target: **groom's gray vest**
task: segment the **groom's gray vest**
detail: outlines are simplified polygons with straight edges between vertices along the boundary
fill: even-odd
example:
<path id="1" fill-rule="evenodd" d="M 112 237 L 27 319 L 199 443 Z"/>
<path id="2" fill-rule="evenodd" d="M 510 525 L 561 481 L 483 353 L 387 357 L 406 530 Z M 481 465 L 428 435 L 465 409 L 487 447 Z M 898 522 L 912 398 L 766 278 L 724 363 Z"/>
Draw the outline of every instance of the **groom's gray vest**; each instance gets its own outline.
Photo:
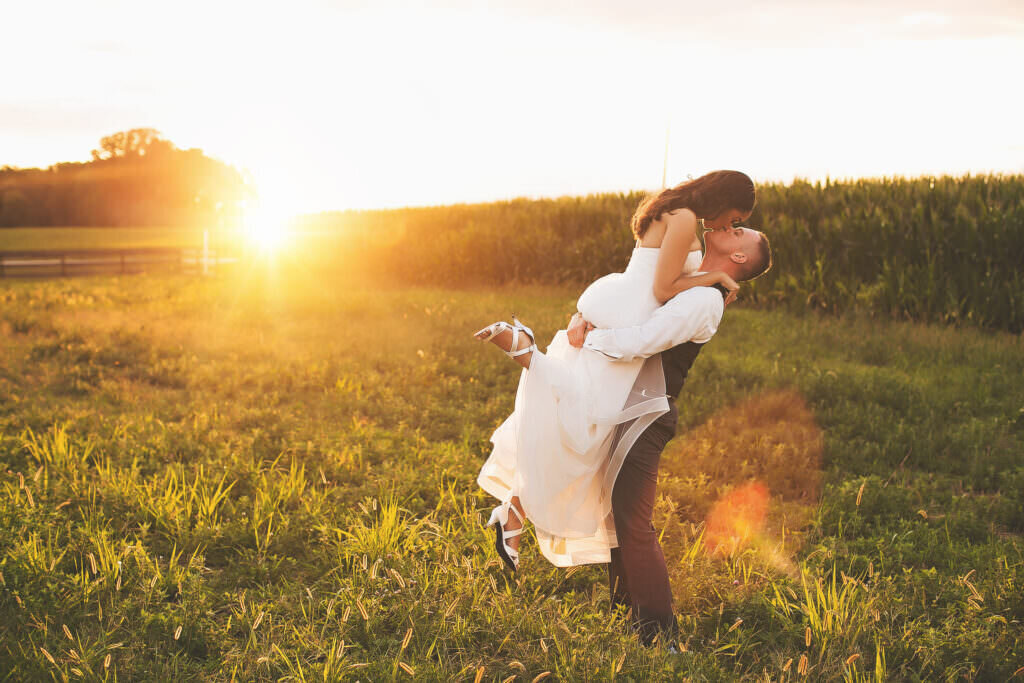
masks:
<path id="1" fill-rule="evenodd" d="M 704 344 L 690 341 L 680 344 L 661 353 L 663 370 L 665 376 L 666 392 L 673 400 L 677 399 L 687 377 L 689 370 Z M 713 286 L 720 291 L 725 298 L 729 291 L 717 284 Z"/>
<path id="2" fill-rule="evenodd" d="M 676 346 L 662 353 L 662 364 L 665 377 L 666 392 L 673 400 L 677 399 L 685 382 L 689 370 L 704 344 L 690 341 Z"/>

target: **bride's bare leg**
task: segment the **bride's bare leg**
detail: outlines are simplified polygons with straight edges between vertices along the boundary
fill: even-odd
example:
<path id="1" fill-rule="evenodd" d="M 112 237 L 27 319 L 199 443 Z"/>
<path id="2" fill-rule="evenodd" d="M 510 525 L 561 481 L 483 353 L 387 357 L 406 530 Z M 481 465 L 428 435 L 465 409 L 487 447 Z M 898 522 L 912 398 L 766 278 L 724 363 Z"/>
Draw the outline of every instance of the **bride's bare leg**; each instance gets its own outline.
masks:
<path id="1" fill-rule="evenodd" d="M 513 496 L 510 501 L 518 513 L 518 517 L 514 514 L 509 514 L 507 523 L 502 527 L 507 531 L 513 531 L 522 527 L 524 522 L 520 521 L 526 517 L 518 496 Z M 521 535 L 517 535 L 507 539 L 507 545 L 518 552 Z"/>
<path id="2" fill-rule="evenodd" d="M 488 340 L 494 343 L 504 351 L 514 351 L 529 347 L 533 343 L 527 335 L 521 332 L 518 337 L 517 344 L 515 349 L 511 348 L 513 333 L 511 330 L 503 330 Z M 513 358 L 514 361 L 521 365 L 524 369 L 529 369 L 532 356 L 532 351 Z M 485 335 L 482 334 L 477 337 L 483 339 Z"/>

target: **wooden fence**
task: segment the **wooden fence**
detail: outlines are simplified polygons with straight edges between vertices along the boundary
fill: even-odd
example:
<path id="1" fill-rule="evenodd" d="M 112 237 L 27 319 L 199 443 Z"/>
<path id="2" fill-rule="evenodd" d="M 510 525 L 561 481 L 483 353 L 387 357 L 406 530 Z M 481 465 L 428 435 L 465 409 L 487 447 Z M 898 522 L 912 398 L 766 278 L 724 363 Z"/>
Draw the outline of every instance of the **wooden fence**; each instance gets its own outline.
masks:
<path id="1" fill-rule="evenodd" d="M 193 270 L 200 272 L 225 264 L 235 263 L 240 260 L 237 253 L 218 252 L 214 248 L 204 252 L 203 248 L 173 248 L 155 247 L 149 248 L 8 251 L 0 251 L 0 277 L 50 277 L 91 274 L 134 273 L 156 269 Z"/>

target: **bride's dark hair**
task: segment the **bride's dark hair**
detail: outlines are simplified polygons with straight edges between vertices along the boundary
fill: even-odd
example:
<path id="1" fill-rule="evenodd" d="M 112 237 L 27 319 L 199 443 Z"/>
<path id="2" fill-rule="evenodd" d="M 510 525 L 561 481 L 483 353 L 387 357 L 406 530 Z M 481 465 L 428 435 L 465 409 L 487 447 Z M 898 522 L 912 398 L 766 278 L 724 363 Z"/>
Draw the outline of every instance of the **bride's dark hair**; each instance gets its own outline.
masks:
<path id="1" fill-rule="evenodd" d="M 721 170 L 708 173 L 698 178 L 648 196 L 641 202 L 631 220 L 632 231 L 637 239 L 642 237 L 652 222 L 660 218 L 664 213 L 680 208 L 688 208 L 700 218 L 712 218 L 730 209 L 738 209 L 744 212 L 750 212 L 755 206 L 755 191 L 753 181 L 741 171 Z"/>

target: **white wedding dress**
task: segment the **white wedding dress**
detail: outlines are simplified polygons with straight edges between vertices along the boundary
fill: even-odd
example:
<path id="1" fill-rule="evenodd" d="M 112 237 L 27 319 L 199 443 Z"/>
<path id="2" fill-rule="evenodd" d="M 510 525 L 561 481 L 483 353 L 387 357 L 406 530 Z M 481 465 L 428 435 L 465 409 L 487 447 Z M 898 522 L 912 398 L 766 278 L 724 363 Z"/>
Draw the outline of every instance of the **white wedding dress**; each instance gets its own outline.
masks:
<path id="1" fill-rule="evenodd" d="M 533 523 L 542 554 L 557 567 L 610 562 L 610 550 L 617 545 L 611 509 L 612 487 L 626 453 L 643 430 L 669 409 L 660 363 L 646 365 L 643 359 L 626 362 L 610 360 L 595 351 L 572 348 L 568 341 L 565 329 L 556 333 L 546 353 L 533 352 L 530 369 L 522 371 L 513 412 L 492 435 L 493 450 L 481 469 L 477 482 L 484 490 L 504 502 L 518 495 L 528 520 Z M 629 327 L 645 322 L 659 305 L 653 294 L 654 275 L 660 248 L 635 247 L 625 272 L 602 277 L 586 288 L 576 305 L 586 320 L 601 328 Z M 701 251 L 689 253 L 682 272 L 695 273 L 701 261 Z"/>

